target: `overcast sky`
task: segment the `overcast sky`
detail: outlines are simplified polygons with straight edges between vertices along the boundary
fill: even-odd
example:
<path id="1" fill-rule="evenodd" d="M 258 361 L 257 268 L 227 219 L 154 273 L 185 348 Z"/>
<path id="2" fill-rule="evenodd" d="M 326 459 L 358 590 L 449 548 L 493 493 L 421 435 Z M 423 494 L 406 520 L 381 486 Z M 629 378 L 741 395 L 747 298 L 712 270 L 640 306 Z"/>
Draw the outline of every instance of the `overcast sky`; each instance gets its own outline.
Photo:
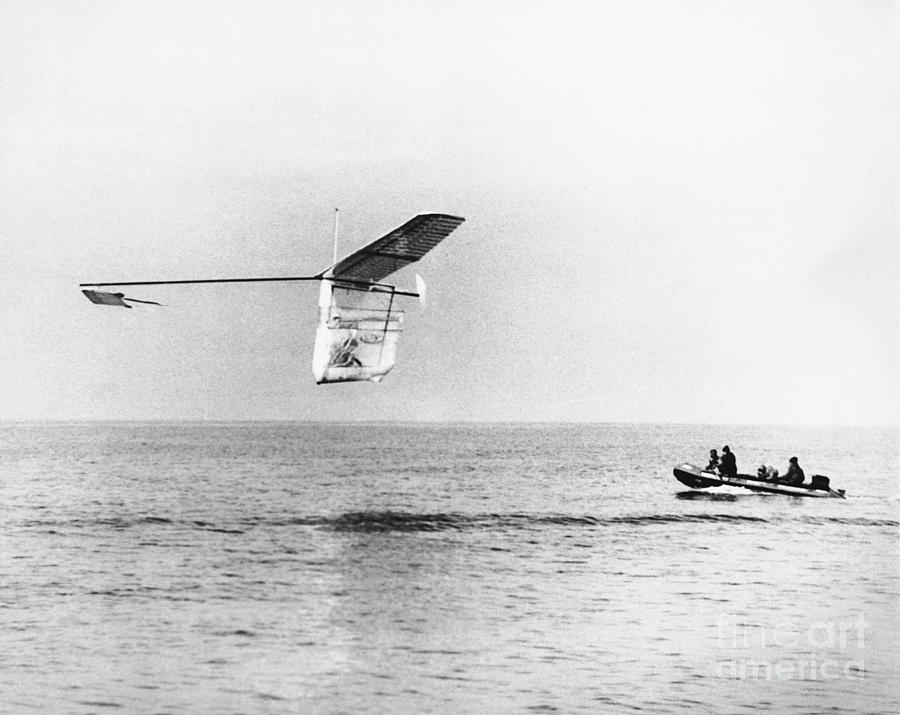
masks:
<path id="1" fill-rule="evenodd" d="M 900 330 L 898 6 L 891 2 L 404 2 L 396 0 L 345 2 L 163 2 L 0 0 L 0 419 L 82 418 L 563 420 L 896 425 L 900 411 Z M 314 284 L 136 289 L 128 294 L 169 304 L 125 310 L 92 305 L 79 294 L 78 282 L 316 273 L 330 262 L 333 208 L 341 207 L 341 253 L 357 248 L 420 212 L 439 211 L 467 217 L 466 224 L 396 282 L 410 288 L 418 271 L 429 283 L 429 306 L 410 304 L 397 365 L 383 383 L 315 386 L 310 370 L 318 292 Z"/>

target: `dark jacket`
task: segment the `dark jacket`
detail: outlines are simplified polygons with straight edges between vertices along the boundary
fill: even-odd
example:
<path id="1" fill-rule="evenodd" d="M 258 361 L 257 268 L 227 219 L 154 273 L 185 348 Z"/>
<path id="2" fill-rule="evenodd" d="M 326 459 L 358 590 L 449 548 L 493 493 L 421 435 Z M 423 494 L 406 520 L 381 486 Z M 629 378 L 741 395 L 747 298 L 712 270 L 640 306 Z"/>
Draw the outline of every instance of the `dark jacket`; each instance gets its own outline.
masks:
<path id="1" fill-rule="evenodd" d="M 721 463 L 719 467 L 720 475 L 732 477 L 737 475 L 736 459 L 733 453 L 729 451 L 730 452 L 724 452 L 721 456 Z"/>
<path id="2" fill-rule="evenodd" d="M 805 478 L 805 474 L 798 464 L 791 462 L 786 473 L 782 479 L 783 482 L 793 485 L 798 485 L 802 484 Z"/>

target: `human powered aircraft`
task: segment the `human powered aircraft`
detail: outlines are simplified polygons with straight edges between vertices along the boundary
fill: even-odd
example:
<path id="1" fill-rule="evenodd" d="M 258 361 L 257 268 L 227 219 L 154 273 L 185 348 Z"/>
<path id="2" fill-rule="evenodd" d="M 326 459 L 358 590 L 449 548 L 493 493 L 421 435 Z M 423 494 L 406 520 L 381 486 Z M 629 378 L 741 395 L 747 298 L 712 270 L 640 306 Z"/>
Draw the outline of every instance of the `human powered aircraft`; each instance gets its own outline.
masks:
<path id="1" fill-rule="evenodd" d="M 116 281 L 81 283 L 82 293 L 94 304 L 131 308 L 131 303 L 161 305 L 157 302 L 127 297 L 124 293 L 100 289 L 146 286 L 220 283 L 238 283 L 320 281 L 319 312 L 312 364 L 313 373 L 317 384 L 360 381 L 380 382 L 394 366 L 404 313 L 397 306 L 397 297 L 417 297 L 424 302 L 425 284 L 417 274 L 415 291 L 401 290 L 382 281 L 398 270 L 419 260 L 458 227 L 466 219 L 446 214 L 432 213 L 417 215 L 389 233 L 337 261 L 337 210 L 335 216 L 335 253 L 332 265 L 318 274 L 305 276 L 139 281 Z"/>

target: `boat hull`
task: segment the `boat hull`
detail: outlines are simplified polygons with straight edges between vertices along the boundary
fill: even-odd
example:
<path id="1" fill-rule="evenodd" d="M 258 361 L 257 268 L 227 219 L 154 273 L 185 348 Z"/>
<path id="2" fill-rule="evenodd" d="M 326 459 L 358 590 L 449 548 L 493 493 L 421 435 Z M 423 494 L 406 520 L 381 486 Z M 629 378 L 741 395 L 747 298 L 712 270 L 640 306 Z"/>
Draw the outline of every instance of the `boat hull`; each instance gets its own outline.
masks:
<path id="1" fill-rule="evenodd" d="M 675 467 L 673 471 L 674 475 L 678 481 L 694 489 L 727 486 L 744 488 L 756 492 L 815 498 L 845 498 L 844 492 L 831 489 L 813 488 L 807 485 L 801 486 L 794 486 L 762 479 L 748 475 L 738 475 L 734 477 L 724 477 L 715 473 L 704 470 L 694 465 L 685 463 Z"/>

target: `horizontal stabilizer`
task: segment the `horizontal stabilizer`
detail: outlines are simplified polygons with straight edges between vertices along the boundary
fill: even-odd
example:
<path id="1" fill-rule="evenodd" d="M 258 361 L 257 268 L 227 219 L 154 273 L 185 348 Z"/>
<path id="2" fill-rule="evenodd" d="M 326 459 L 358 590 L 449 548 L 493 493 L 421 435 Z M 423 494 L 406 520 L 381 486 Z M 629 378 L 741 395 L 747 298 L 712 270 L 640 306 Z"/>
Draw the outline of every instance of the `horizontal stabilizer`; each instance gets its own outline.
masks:
<path id="1" fill-rule="evenodd" d="M 153 301 L 135 299 L 125 297 L 123 293 L 112 293 L 103 291 L 89 290 L 82 290 L 83 294 L 92 302 L 96 304 L 116 306 L 120 307 L 131 308 L 125 301 L 144 304 L 155 305 L 161 305 L 160 303 Z"/>
<path id="2" fill-rule="evenodd" d="M 124 302 L 124 293 L 112 293 L 103 291 L 87 290 L 82 290 L 82 293 L 93 303 L 102 305 L 119 306 L 119 307 L 132 308 Z"/>

